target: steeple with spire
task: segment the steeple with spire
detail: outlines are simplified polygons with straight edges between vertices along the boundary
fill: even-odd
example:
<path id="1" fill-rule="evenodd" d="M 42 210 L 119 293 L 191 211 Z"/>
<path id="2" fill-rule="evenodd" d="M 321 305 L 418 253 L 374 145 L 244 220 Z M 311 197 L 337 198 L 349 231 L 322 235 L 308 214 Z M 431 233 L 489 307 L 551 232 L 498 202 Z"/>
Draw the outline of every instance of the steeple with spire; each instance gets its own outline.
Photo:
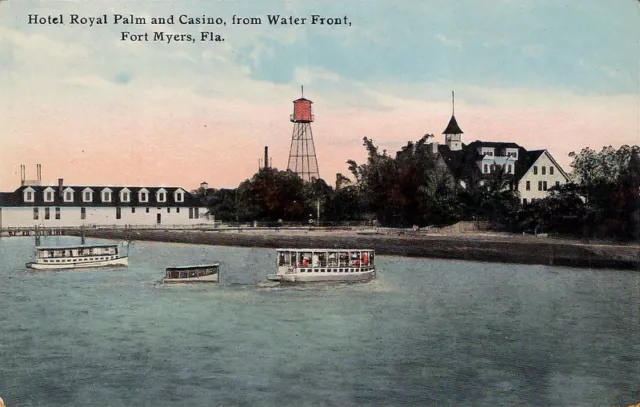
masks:
<path id="1" fill-rule="evenodd" d="M 453 90 L 452 93 L 452 116 L 446 128 L 443 133 L 445 136 L 445 142 L 451 151 L 457 151 L 462 149 L 462 142 L 461 140 L 463 132 L 460 128 L 456 120 L 455 115 L 455 98 Z"/>

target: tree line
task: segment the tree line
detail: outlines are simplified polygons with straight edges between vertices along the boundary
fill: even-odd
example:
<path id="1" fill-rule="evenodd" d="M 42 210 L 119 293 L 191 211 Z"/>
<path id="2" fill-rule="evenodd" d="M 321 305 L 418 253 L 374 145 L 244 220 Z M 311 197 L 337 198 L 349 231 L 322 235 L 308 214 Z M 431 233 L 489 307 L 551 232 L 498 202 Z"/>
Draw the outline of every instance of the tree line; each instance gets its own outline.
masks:
<path id="1" fill-rule="evenodd" d="M 360 164 L 353 160 L 347 160 L 350 178 L 337 173 L 334 188 L 319 178 L 307 183 L 291 171 L 282 171 L 275 168 L 263 168 L 234 189 L 209 189 L 196 191 L 217 220 L 229 222 L 258 222 L 271 225 L 290 223 L 317 223 L 319 214 L 320 224 L 352 222 L 367 222 L 389 227 L 440 226 L 471 220 L 488 222 L 498 229 L 515 232 L 540 231 L 590 238 L 638 239 L 640 235 L 640 146 L 605 147 L 600 152 L 587 148 L 577 153 L 571 153 L 571 182 L 550 189 L 548 197 L 523 205 L 512 176 L 499 167 L 490 174 L 480 174 L 474 152 L 464 151 L 456 169 L 452 172 L 432 149 L 429 140 L 433 135 L 426 135 L 416 142 L 409 142 L 393 155 L 379 149 L 371 139 L 365 137 L 362 142 L 367 152 L 366 161 Z"/>

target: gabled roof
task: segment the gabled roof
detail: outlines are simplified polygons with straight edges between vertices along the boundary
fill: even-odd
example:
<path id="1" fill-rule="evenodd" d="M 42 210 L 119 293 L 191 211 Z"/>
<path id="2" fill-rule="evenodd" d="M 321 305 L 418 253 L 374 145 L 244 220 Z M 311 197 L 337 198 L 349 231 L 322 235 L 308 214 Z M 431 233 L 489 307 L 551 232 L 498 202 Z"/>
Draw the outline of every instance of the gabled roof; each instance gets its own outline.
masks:
<path id="1" fill-rule="evenodd" d="M 460 128 L 456 120 L 454 115 L 453 114 L 446 128 L 443 132 L 443 134 L 463 134 L 463 132 Z"/>
<path id="2" fill-rule="evenodd" d="M 519 181 L 528 171 L 546 150 L 536 150 L 528 151 L 520 147 L 518 160 L 515 165 L 515 178 Z"/>
<path id="3" fill-rule="evenodd" d="M 140 187 L 80 185 L 63 185 L 62 189 L 72 188 L 77 191 L 82 191 L 89 188 L 95 191 L 99 192 L 106 188 L 112 191 L 111 200 L 106 202 L 102 201 L 100 194 L 94 194 L 92 202 L 84 202 L 82 198 L 81 194 L 74 194 L 72 202 L 65 202 L 59 192 L 60 189 L 58 185 L 43 185 L 41 186 L 21 186 L 13 192 L 5 193 L 0 193 L 0 206 L 58 206 L 62 207 L 69 206 L 106 207 L 125 206 L 145 206 L 150 207 L 154 206 L 163 207 L 199 207 L 204 206 L 197 197 L 190 193 L 185 189 L 181 187 Z M 23 191 L 28 188 L 34 189 L 34 202 L 23 202 Z M 144 190 L 149 191 L 148 202 L 138 202 L 138 191 Z M 44 202 L 44 191 L 54 189 L 53 202 Z M 120 201 L 120 193 L 123 189 L 131 193 L 129 201 Z M 163 189 L 166 191 L 165 201 L 156 201 L 156 192 Z M 176 201 L 174 192 L 180 190 L 185 191 L 183 201 Z"/>

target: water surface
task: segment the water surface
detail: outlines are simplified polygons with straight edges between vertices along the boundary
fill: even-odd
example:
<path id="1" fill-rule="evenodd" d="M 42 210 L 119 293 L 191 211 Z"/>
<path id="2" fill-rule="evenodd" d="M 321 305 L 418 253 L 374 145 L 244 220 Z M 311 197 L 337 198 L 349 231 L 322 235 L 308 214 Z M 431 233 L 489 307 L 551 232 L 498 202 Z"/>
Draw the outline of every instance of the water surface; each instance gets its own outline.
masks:
<path id="1" fill-rule="evenodd" d="M 1 238 L 0 243 L 0 393 L 8 406 L 224 406 L 489 405 L 627 405 L 640 400 L 640 274 L 631 271 L 591 270 L 378 256 L 379 278 L 372 283 L 281 288 L 260 284 L 275 267 L 274 250 L 140 242 L 133 242 L 129 268 L 47 272 L 26 270 L 24 263 L 32 258 L 33 238 Z M 161 283 L 165 266 L 203 263 L 220 260 L 223 284 L 165 287 Z M 44 239 L 43 244 L 78 243 L 78 238 L 54 237 Z"/>

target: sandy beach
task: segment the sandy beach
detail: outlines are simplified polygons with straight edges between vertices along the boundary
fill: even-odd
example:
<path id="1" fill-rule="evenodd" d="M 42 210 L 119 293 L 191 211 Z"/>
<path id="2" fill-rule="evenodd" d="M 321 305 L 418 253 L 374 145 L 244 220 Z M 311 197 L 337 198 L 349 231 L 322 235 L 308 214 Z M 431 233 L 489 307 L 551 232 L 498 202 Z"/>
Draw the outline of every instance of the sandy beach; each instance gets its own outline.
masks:
<path id="1" fill-rule="evenodd" d="M 430 234 L 408 231 L 377 231 L 373 229 L 360 230 L 356 229 L 347 230 L 303 228 L 291 229 L 249 228 L 236 229 L 176 230 L 155 228 L 131 230 L 97 229 L 84 230 L 87 237 L 140 240 L 241 247 L 288 248 L 361 248 L 374 249 L 378 254 L 419 257 L 507 263 L 534 264 L 589 268 L 606 268 L 640 270 L 640 245 L 558 239 L 543 237 L 496 233 L 440 234 Z M 80 234 L 79 230 L 72 230 L 65 234 Z"/>

